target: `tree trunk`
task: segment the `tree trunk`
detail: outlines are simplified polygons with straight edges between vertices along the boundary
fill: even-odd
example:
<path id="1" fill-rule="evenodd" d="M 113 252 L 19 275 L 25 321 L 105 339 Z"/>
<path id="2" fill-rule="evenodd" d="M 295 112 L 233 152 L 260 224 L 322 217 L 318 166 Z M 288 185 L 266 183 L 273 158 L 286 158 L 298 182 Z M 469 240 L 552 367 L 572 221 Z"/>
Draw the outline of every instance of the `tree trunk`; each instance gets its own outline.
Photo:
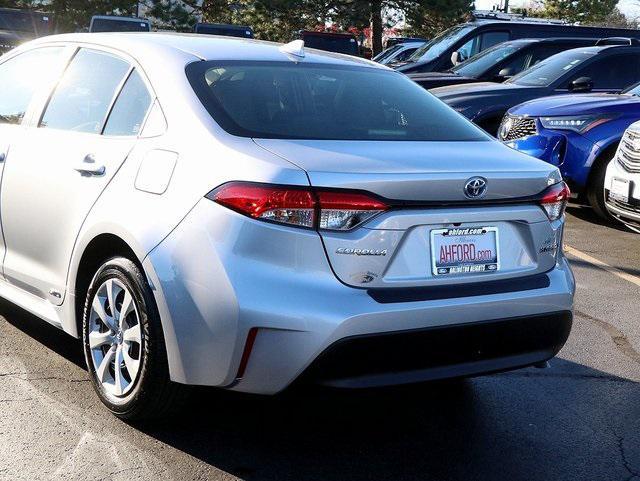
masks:
<path id="1" fill-rule="evenodd" d="M 383 32 L 382 15 L 382 0 L 373 0 L 370 2 L 371 8 L 371 14 L 370 18 L 372 41 L 373 56 L 374 56 L 381 52 L 383 48 L 382 43 Z"/>

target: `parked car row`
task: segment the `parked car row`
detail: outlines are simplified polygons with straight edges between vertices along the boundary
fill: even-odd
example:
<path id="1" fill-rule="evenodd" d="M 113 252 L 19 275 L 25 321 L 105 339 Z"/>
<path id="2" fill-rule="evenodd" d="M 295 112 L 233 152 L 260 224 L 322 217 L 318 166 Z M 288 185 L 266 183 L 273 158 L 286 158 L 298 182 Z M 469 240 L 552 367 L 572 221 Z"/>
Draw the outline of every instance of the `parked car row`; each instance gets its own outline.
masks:
<path id="1" fill-rule="evenodd" d="M 612 28 L 589 27 L 572 25 L 559 21 L 530 18 L 524 18 L 520 16 L 480 12 L 476 12 L 472 21 L 452 27 L 422 46 L 407 61 L 391 65 L 405 74 L 445 71 L 485 50 L 506 41 L 537 38 L 541 39 L 565 37 L 576 38 L 608 38 L 613 37 L 640 38 L 640 30 Z"/>
<path id="2" fill-rule="evenodd" d="M 505 25 L 518 26 L 509 32 L 543 33 L 551 29 L 562 36 L 551 38 L 525 38 L 499 43 L 442 72 L 408 73 L 410 78 L 508 146 L 557 166 L 577 199 L 591 206 L 600 217 L 606 220 L 617 219 L 636 230 L 640 222 L 640 187 L 636 188 L 640 162 L 640 129 L 631 130 L 625 134 L 625 130 L 640 119 L 640 48 L 639 31 L 624 31 L 633 35 L 601 38 L 582 36 L 588 33 L 615 33 L 610 29 L 593 29 L 555 24 L 505 21 Z M 453 29 L 460 31 L 473 29 L 481 47 L 483 35 L 491 33 L 496 21 L 478 20 Z M 571 32 L 581 34 L 576 37 L 565 36 Z M 461 56 L 453 54 L 452 63 Z"/>

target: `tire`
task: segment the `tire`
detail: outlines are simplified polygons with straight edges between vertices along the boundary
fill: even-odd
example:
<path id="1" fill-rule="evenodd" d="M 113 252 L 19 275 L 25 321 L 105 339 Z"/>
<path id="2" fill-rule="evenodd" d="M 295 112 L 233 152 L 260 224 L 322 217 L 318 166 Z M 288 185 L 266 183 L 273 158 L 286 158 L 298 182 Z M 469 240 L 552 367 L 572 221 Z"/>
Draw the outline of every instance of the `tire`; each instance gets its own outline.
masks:
<path id="1" fill-rule="evenodd" d="M 609 213 L 606 207 L 605 200 L 605 195 L 604 184 L 608 162 L 602 162 L 597 165 L 595 170 L 590 178 L 590 181 L 586 193 L 587 202 L 591 207 L 598 217 L 608 222 L 613 222 L 614 218 Z"/>
<path id="2" fill-rule="evenodd" d="M 166 351 L 160 317 L 150 288 L 140 268 L 131 260 L 121 257 L 115 257 L 105 262 L 97 271 L 88 289 L 83 315 L 83 343 L 86 363 L 93 387 L 102 403 L 117 417 L 132 421 L 160 417 L 168 413 L 183 396 L 184 388 L 170 381 Z M 116 305 L 116 313 L 112 312 L 111 301 Z M 120 368 L 116 373 L 116 360 Z"/>

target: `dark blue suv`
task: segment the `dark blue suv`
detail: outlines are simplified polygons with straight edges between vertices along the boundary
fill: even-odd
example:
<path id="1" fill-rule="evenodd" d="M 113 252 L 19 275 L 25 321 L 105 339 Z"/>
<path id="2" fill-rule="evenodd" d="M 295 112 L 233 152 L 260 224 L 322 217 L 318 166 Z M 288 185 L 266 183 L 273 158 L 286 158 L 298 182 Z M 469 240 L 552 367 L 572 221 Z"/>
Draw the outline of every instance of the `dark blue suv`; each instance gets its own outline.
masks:
<path id="1" fill-rule="evenodd" d="M 640 119 L 640 83 L 619 94 L 600 94 L 566 95 L 542 98 L 513 107 L 504 118 L 498 132 L 498 138 L 513 148 L 539 158 L 559 167 L 565 179 L 572 189 L 591 205 L 597 214 L 606 219 L 610 217 L 605 206 L 604 179 L 608 163 L 614 158 L 617 147 L 627 127 Z"/>

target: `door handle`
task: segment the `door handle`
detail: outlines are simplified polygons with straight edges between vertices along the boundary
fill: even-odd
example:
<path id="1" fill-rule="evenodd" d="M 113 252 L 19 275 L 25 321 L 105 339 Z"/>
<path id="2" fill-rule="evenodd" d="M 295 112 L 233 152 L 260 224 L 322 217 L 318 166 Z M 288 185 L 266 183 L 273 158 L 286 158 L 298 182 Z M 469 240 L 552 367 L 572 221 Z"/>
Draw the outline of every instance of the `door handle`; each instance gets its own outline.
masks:
<path id="1" fill-rule="evenodd" d="M 84 159 L 82 163 L 74 168 L 74 169 L 82 175 L 89 176 L 101 176 L 105 174 L 106 169 L 104 165 L 97 164 L 95 158 L 92 154 L 88 154 Z"/>

